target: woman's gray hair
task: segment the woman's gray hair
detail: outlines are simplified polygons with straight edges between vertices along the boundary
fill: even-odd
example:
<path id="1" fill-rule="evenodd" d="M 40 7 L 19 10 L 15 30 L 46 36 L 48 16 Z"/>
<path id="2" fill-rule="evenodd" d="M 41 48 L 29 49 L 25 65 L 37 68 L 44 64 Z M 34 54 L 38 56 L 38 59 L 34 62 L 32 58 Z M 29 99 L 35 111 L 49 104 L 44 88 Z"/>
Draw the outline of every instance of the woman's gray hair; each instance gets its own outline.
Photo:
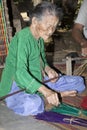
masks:
<path id="1" fill-rule="evenodd" d="M 36 8 L 35 6 L 31 13 L 30 15 L 29 13 L 30 21 L 30 25 L 32 22 L 32 18 L 35 17 L 39 20 L 41 20 L 43 16 L 45 16 L 47 14 L 55 16 L 56 16 L 60 21 L 63 15 L 62 10 L 62 9 L 57 7 L 56 5 L 50 2 L 44 1 L 42 2 L 37 5 L 36 4 Z"/>

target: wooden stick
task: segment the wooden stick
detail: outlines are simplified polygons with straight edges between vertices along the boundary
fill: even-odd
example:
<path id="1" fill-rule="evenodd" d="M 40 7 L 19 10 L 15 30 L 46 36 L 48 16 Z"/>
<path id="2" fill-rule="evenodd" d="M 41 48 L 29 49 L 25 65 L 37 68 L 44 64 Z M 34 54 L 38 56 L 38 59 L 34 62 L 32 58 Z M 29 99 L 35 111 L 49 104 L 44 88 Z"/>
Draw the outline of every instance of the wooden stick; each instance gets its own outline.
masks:
<path id="1" fill-rule="evenodd" d="M 0 98 L 0 101 L 4 100 L 6 98 L 14 95 L 26 90 L 26 88 L 19 90 L 9 94 L 4 96 Z M 44 83 L 50 82 L 50 81 L 55 79 L 59 77 L 55 77 L 50 79 L 49 79 L 43 82 Z"/>

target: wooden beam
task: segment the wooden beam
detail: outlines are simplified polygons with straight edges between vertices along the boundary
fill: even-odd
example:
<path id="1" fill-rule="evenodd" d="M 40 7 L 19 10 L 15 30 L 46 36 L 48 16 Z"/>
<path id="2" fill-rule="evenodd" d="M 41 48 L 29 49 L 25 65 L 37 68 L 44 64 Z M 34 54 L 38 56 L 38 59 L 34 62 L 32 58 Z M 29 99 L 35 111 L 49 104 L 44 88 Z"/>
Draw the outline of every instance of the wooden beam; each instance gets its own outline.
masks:
<path id="1" fill-rule="evenodd" d="M 66 74 L 68 75 L 72 75 L 72 61 L 71 57 L 66 57 Z"/>

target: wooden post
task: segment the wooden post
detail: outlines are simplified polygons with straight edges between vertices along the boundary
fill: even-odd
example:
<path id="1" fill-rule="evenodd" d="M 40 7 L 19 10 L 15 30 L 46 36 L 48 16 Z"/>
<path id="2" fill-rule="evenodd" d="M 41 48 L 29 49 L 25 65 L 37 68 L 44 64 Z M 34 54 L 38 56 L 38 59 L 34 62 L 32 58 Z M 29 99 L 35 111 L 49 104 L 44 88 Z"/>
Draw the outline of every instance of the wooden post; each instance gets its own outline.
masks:
<path id="1" fill-rule="evenodd" d="M 66 57 L 66 74 L 68 75 L 72 75 L 72 61 L 71 57 Z"/>
<path id="2" fill-rule="evenodd" d="M 41 0 L 32 0 L 33 4 L 33 6 L 35 6 L 41 2 L 43 1 Z"/>

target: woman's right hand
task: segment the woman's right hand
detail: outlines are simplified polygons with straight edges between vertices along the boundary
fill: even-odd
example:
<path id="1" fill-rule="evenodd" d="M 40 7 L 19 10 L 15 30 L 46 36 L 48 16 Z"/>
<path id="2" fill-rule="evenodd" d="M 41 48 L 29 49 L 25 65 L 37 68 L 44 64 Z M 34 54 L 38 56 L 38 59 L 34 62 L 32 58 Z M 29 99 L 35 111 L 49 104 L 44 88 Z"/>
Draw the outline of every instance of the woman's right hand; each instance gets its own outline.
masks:
<path id="1" fill-rule="evenodd" d="M 41 87 L 40 87 L 38 91 L 42 93 L 46 99 L 48 103 L 54 105 L 54 106 L 58 106 L 60 104 L 59 100 L 58 95 L 57 93 L 49 89 L 44 86 L 43 86 Z"/>

